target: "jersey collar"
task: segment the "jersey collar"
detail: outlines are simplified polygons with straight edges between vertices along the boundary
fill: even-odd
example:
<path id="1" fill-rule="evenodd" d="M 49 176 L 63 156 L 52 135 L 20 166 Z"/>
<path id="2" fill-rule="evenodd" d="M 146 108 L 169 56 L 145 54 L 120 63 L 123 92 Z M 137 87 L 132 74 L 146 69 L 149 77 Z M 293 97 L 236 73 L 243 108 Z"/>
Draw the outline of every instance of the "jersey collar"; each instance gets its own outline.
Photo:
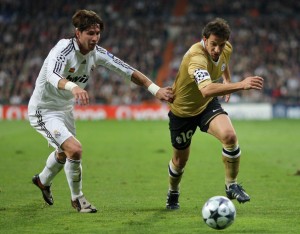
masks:
<path id="1" fill-rule="evenodd" d="M 73 38 L 73 42 L 74 46 L 76 52 L 77 50 L 77 53 L 84 57 L 86 57 L 94 51 L 95 51 L 95 49 L 92 51 L 91 51 L 85 55 L 81 54 L 79 46 L 77 42 L 76 38 Z"/>
<path id="2" fill-rule="evenodd" d="M 79 46 L 76 40 L 76 38 L 73 38 L 73 43 L 76 51 L 80 52 Z"/>

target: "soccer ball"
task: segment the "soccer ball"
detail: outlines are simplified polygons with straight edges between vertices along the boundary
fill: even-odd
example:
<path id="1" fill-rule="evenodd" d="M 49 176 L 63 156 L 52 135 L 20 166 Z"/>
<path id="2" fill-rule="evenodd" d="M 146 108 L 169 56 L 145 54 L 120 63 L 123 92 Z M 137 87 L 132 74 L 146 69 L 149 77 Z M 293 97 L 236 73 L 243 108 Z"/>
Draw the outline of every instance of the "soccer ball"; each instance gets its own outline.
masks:
<path id="1" fill-rule="evenodd" d="M 234 205 L 227 197 L 221 196 L 214 196 L 207 200 L 202 209 L 202 217 L 205 223 L 210 227 L 214 229 L 224 229 L 228 227 L 234 222 L 236 215 L 236 210 Z"/>

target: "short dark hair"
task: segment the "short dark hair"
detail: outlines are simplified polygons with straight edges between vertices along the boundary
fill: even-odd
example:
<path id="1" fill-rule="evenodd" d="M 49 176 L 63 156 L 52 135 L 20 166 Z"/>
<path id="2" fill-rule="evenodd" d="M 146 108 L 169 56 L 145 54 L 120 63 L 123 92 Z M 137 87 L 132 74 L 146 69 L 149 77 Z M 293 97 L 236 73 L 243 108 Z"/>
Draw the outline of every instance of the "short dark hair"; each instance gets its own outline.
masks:
<path id="1" fill-rule="evenodd" d="M 230 32 L 231 32 L 230 28 L 228 24 L 224 19 L 220 18 L 217 18 L 206 24 L 202 31 L 202 36 L 206 37 L 204 38 L 210 38 L 208 37 L 212 34 L 217 36 L 223 39 L 228 40 L 230 36 Z"/>
<path id="2" fill-rule="evenodd" d="M 84 10 L 79 10 L 74 14 L 72 18 L 72 22 L 75 28 L 76 28 L 80 31 L 83 31 L 93 25 L 99 25 L 101 31 L 103 31 L 104 27 L 103 21 L 102 21 L 101 17 L 94 12 L 95 11 L 88 10 L 82 9 Z"/>

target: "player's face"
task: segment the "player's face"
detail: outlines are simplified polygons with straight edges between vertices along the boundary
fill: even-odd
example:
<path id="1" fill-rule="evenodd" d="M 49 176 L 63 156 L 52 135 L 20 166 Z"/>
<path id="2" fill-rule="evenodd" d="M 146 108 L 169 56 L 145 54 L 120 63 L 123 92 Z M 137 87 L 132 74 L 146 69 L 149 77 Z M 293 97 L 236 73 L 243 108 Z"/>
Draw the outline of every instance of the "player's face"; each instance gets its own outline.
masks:
<path id="1" fill-rule="evenodd" d="M 219 57 L 221 54 L 225 46 L 226 42 L 226 40 L 220 38 L 214 35 L 210 35 L 209 38 L 205 38 L 205 36 L 203 39 L 205 43 L 205 47 L 207 51 L 211 57 L 213 61 L 218 61 Z"/>
<path id="2" fill-rule="evenodd" d="M 92 25 L 92 26 L 81 32 L 78 30 L 76 30 L 76 34 L 78 43 L 80 48 L 80 52 L 83 54 L 86 54 L 93 50 L 99 41 L 100 39 L 100 29 L 99 25 Z"/>

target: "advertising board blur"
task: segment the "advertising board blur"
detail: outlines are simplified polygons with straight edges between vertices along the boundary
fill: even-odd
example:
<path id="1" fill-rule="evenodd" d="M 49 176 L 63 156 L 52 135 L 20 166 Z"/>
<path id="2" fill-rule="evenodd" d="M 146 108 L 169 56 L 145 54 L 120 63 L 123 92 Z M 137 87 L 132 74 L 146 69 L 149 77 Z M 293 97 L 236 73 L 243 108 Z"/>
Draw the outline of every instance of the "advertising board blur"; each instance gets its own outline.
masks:
<path id="1" fill-rule="evenodd" d="M 103 120 L 107 119 L 124 120 L 167 120 L 169 108 L 167 104 L 154 104 L 152 105 L 148 104 L 142 105 L 130 105 L 120 106 L 98 105 L 92 105 L 84 107 L 82 106 L 75 106 L 74 116 L 78 120 Z M 224 103 L 222 105 L 232 119 L 251 120 L 251 119 L 264 120 L 275 118 L 285 118 L 300 119 L 300 106 L 292 105 L 282 105 L 278 104 L 272 105 L 268 103 L 236 103 L 232 104 Z M 28 119 L 27 114 L 27 106 L 25 105 L 18 106 L 8 105 L 0 105 L 0 120 L 21 120 Z"/>

